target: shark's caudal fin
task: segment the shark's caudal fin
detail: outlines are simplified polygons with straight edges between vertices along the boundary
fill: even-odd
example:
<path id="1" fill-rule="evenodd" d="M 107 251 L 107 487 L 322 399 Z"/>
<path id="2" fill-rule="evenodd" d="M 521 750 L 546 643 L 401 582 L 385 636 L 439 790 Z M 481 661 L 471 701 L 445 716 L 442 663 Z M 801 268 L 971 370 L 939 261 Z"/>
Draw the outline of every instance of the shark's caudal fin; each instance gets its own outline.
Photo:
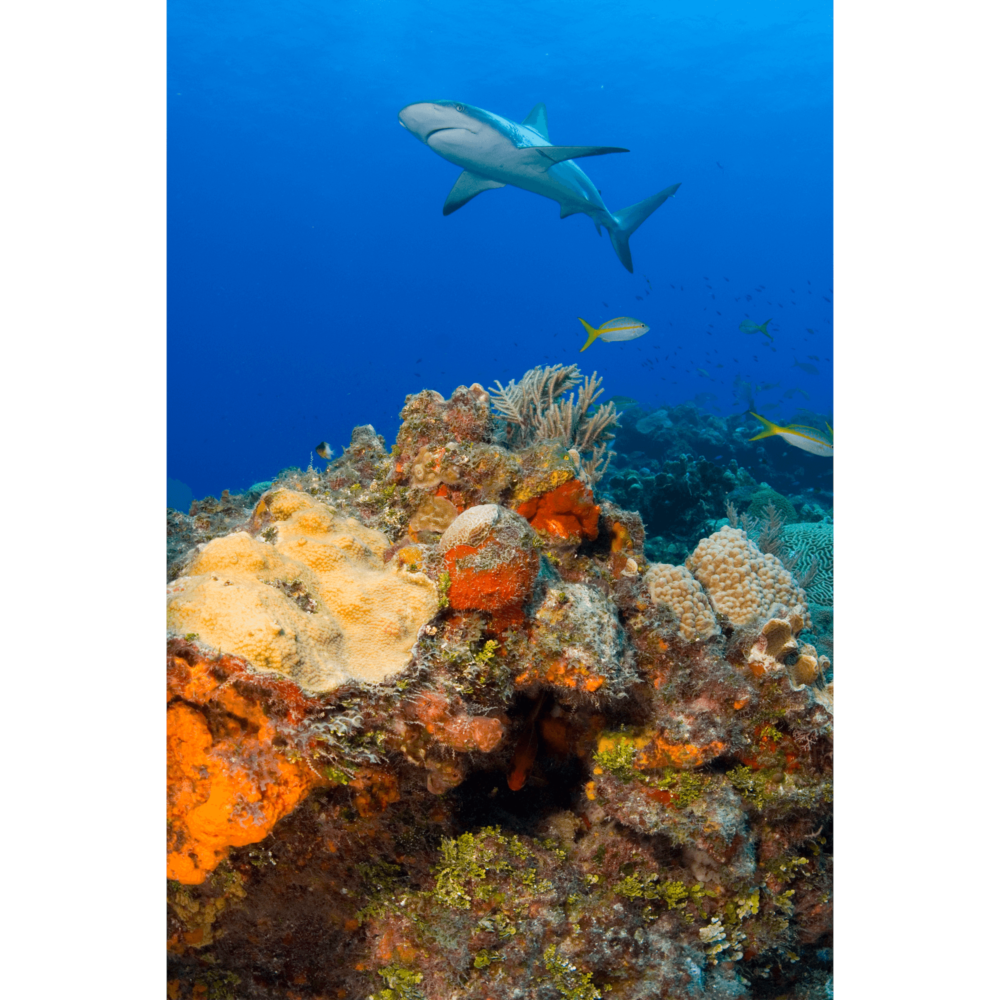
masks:
<path id="1" fill-rule="evenodd" d="M 578 317 L 579 321 L 583 324 L 588 334 L 588 338 L 584 345 L 580 350 L 582 352 L 588 348 L 600 334 L 599 330 L 595 329 L 583 319 Z"/>
<path id="2" fill-rule="evenodd" d="M 764 430 L 759 434 L 749 439 L 751 442 L 779 434 L 782 428 L 765 418 L 757 414 L 750 411 L 752 416 L 756 417 L 764 426 Z"/>
<path id="3" fill-rule="evenodd" d="M 609 234 L 615 250 L 620 260 L 629 272 L 634 272 L 628 239 L 647 217 L 678 190 L 679 182 L 642 201 L 612 214 L 612 217 L 617 224 L 615 228 L 609 228 Z"/>

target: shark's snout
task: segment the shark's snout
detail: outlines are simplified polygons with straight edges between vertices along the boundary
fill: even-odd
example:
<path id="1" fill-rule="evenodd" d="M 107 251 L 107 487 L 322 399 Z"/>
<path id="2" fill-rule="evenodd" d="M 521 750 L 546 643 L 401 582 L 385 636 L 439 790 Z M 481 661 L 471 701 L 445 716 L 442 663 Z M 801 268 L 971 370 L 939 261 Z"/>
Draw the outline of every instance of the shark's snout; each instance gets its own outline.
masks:
<path id="1" fill-rule="evenodd" d="M 465 113 L 465 106 L 451 102 L 418 102 L 405 107 L 397 114 L 400 124 L 425 144 L 433 133 L 447 129 L 468 128 L 470 121 Z"/>

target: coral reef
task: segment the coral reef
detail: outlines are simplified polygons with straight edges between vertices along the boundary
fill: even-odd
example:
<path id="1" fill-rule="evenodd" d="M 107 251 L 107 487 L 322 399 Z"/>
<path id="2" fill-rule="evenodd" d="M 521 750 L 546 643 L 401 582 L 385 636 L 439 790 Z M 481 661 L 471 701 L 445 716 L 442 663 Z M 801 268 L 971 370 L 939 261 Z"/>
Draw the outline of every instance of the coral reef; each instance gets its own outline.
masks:
<path id="1" fill-rule="evenodd" d="M 617 503 L 639 512 L 649 534 L 662 540 L 650 545 L 650 555 L 660 561 L 682 561 L 703 536 L 711 532 L 717 520 L 725 514 L 727 500 L 743 489 L 757 487 L 752 478 L 732 459 L 726 467 L 683 453 L 677 460 L 666 462 L 655 473 L 649 470 L 616 470 L 606 478 L 606 491 Z"/>
<path id="2" fill-rule="evenodd" d="M 241 1000 L 606 998 L 828 996 L 832 934 L 832 689 L 822 631 L 832 529 L 825 518 L 783 525 L 785 556 L 817 567 L 806 591 L 776 554 L 764 553 L 744 529 L 722 522 L 728 501 L 746 508 L 763 488 L 736 462 L 674 457 L 670 483 L 612 466 L 607 494 L 591 492 L 607 461 L 615 410 L 593 405 L 599 387 L 572 368 L 537 369 L 491 396 L 479 386 L 408 396 L 391 452 L 370 426 L 356 428 L 349 447 L 323 469 L 287 469 L 259 488 L 168 513 L 168 910 L 169 996 L 175 1000 L 229 996 Z M 675 409 L 630 419 L 632 436 L 667 441 L 704 434 Z M 648 542 L 644 510 L 662 532 Z M 653 497 L 672 498 L 665 513 Z"/>
<path id="3" fill-rule="evenodd" d="M 746 424 L 746 413 L 724 418 L 693 402 L 648 412 L 634 405 L 619 413 L 615 444 L 618 451 L 601 486 L 617 503 L 642 513 L 649 537 L 647 552 L 656 561 L 680 564 L 725 513 L 727 502 L 760 520 L 771 502 L 784 523 L 823 521 L 831 515 L 832 499 L 829 463 L 806 456 L 796 449 L 769 449 L 749 440 L 757 431 Z"/>

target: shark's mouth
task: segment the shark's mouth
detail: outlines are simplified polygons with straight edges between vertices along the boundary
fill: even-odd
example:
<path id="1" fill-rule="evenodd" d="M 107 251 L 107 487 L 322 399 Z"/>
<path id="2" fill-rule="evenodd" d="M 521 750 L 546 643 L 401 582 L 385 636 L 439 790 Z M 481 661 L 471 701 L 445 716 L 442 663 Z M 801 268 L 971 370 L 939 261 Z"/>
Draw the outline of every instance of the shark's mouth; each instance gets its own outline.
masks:
<path id="1" fill-rule="evenodd" d="M 475 135 L 472 130 L 453 126 L 448 127 L 443 127 L 433 130 L 427 134 L 424 141 L 428 143 L 432 136 L 441 132 L 458 131 L 465 131 Z"/>

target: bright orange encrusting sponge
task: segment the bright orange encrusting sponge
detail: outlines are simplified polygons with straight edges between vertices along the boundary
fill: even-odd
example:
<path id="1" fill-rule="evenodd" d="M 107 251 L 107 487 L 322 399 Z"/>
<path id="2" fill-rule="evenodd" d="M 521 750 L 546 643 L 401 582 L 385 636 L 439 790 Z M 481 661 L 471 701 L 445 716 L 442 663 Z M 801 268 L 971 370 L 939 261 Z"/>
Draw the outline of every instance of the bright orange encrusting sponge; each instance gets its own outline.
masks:
<path id="1" fill-rule="evenodd" d="M 277 732 L 273 719 L 301 720 L 305 699 L 297 686 L 285 680 L 252 678 L 236 658 L 224 657 L 210 664 L 200 659 L 193 663 L 177 656 L 170 658 L 168 676 L 167 742 L 168 754 L 168 877 L 188 885 L 200 884 L 228 853 L 229 848 L 263 841 L 278 820 L 292 811 L 322 779 L 302 761 L 293 762 L 272 744 Z"/>
<path id="2" fill-rule="evenodd" d="M 527 519 L 535 530 L 568 540 L 587 538 L 593 540 L 597 538 L 600 507 L 593 503 L 593 493 L 577 479 L 571 479 L 548 492 L 530 499 L 518 507 L 518 513 Z"/>
<path id="3" fill-rule="evenodd" d="M 500 506 L 491 504 L 472 507 L 458 516 L 441 538 L 439 546 L 450 580 L 448 599 L 451 606 L 458 610 L 479 610 L 494 613 L 521 608 L 531 594 L 541 558 L 532 543 L 532 534 L 523 518 Z"/>

